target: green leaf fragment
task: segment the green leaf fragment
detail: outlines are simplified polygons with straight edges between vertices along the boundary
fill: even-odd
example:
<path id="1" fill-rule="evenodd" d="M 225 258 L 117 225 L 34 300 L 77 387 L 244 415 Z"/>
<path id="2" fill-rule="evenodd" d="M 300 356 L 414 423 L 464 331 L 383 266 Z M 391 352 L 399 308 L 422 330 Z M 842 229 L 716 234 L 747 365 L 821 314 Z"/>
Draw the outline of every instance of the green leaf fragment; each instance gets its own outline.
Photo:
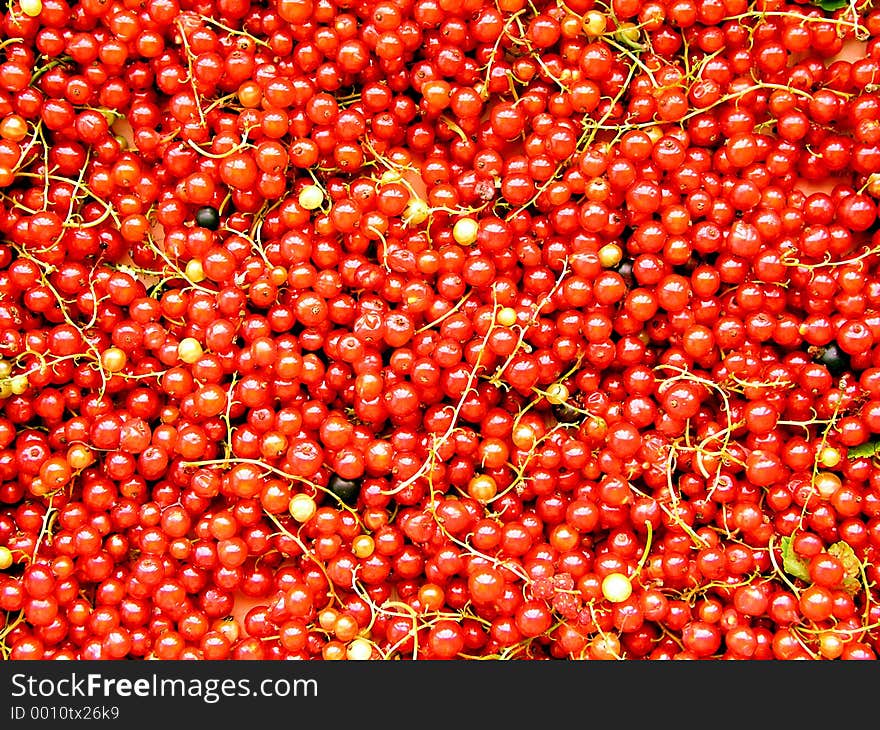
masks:
<path id="1" fill-rule="evenodd" d="M 808 567 L 808 563 L 799 557 L 794 551 L 791 537 L 783 537 L 780 542 L 781 546 L 783 562 L 783 570 L 792 577 L 799 578 L 806 581 L 810 581 Z"/>
<path id="2" fill-rule="evenodd" d="M 863 444 L 849 448 L 847 452 L 847 456 L 852 459 L 866 457 L 872 457 L 880 453 L 880 441 L 876 442 L 867 442 Z"/>
<path id="3" fill-rule="evenodd" d="M 855 595 L 861 591 L 863 587 L 861 579 L 862 573 L 862 567 L 861 563 L 850 545 L 844 541 L 838 541 L 828 547 L 827 553 L 837 558 L 842 563 L 845 573 L 841 588 L 851 595 Z M 784 572 L 791 576 L 809 583 L 812 582 L 809 572 L 809 561 L 798 556 L 792 548 L 792 537 L 783 537 L 780 541 Z"/>
<path id="4" fill-rule="evenodd" d="M 830 546 L 826 552 L 840 560 L 844 567 L 845 575 L 842 588 L 851 595 L 854 595 L 862 589 L 861 576 L 861 564 L 850 545 L 844 541 L 838 541 Z"/>
<path id="5" fill-rule="evenodd" d="M 850 5 L 850 0 L 813 0 L 813 4 L 827 11 L 834 11 L 846 7 Z"/>

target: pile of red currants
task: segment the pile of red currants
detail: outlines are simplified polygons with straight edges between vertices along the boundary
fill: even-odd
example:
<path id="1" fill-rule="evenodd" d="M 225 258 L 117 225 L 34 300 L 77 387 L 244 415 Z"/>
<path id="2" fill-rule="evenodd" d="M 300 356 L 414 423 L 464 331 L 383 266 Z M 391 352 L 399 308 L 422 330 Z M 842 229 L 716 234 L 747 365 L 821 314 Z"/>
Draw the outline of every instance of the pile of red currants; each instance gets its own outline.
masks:
<path id="1" fill-rule="evenodd" d="M 3 659 L 876 659 L 880 649 L 880 11 L 868 0 L 87 0 L 9 0 L 0 19 L 0 651 Z"/>

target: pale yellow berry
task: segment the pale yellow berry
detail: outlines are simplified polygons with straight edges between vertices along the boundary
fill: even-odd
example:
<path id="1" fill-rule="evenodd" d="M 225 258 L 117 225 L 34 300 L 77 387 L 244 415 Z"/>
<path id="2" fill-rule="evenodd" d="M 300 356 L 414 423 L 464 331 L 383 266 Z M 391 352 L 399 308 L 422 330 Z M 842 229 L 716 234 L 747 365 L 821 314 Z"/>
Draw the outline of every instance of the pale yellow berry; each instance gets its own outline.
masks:
<path id="1" fill-rule="evenodd" d="M 638 47 L 640 39 L 640 32 L 638 27 L 632 23 L 628 22 L 621 24 L 618 28 L 617 33 L 618 39 L 622 41 L 623 43 L 632 47 Z"/>
<path id="2" fill-rule="evenodd" d="M 203 354 L 203 348 L 196 338 L 188 337 L 180 341 L 178 345 L 178 355 L 181 360 L 188 364 L 192 364 L 198 361 Z"/>
<path id="3" fill-rule="evenodd" d="M 663 131 L 659 125 L 655 125 L 647 128 L 645 132 L 650 139 L 652 143 L 656 145 L 660 141 L 664 135 Z"/>
<path id="4" fill-rule="evenodd" d="M 13 395 L 11 383 L 10 379 L 2 379 L 0 382 L 0 399 L 7 399 Z"/>
<path id="5" fill-rule="evenodd" d="M 43 6 L 42 0 L 21 0 L 20 6 L 23 13 L 29 17 L 35 17 L 39 16 L 42 10 Z"/>
<path id="6" fill-rule="evenodd" d="M 352 551 L 355 556 L 359 558 L 364 558 L 368 557 L 373 553 L 375 546 L 373 538 L 364 534 L 356 537 L 352 542 Z"/>
<path id="7" fill-rule="evenodd" d="M 299 194 L 298 199 L 299 205 L 306 210 L 314 210 L 319 208 L 324 201 L 324 194 L 322 189 L 316 183 L 303 187 Z"/>
<path id="8" fill-rule="evenodd" d="M 517 320 L 517 313 L 515 309 L 511 307 L 503 307 L 497 311 L 496 319 L 499 325 L 507 327 L 513 326 Z"/>
<path id="9" fill-rule="evenodd" d="M 117 347 L 110 347 L 101 353 L 101 366 L 106 372 L 115 373 L 121 371 L 125 366 L 127 362 L 127 357 L 124 351 Z"/>
<path id="10" fill-rule="evenodd" d="M 402 179 L 402 175 L 398 170 L 388 169 L 383 172 L 379 180 L 380 184 L 387 184 L 391 183 L 398 182 Z"/>
<path id="11" fill-rule="evenodd" d="M 0 570 L 5 570 L 12 566 L 13 560 L 13 556 L 12 552 L 8 548 L 4 546 L 0 546 Z"/>
<path id="12" fill-rule="evenodd" d="M 8 378 L 11 374 L 12 369 L 12 365 L 9 361 L 5 360 L 0 360 L 0 378 Z"/>
<path id="13" fill-rule="evenodd" d="M 613 603 L 619 603 L 627 600 L 632 594 L 632 584 L 629 578 L 623 574 L 615 572 L 607 575 L 603 580 L 601 586 L 602 593 L 606 600 Z"/>
<path id="14" fill-rule="evenodd" d="M 828 468 L 832 468 L 838 465 L 842 459 L 841 452 L 837 448 L 830 446 L 824 446 L 820 452 L 818 459 L 822 466 Z"/>
<path id="15" fill-rule="evenodd" d="M 453 227 L 452 235 L 455 241 L 460 245 L 472 245 L 477 239 L 479 230 L 479 226 L 476 220 L 469 217 L 465 217 L 457 220 Z"/>
<path id="16" fill-rule="evenodd" d="M 314 499 L 310 496 L 301 492 L 300 494 L 294 495 L 289 504 L 289 511 L 292 518 L 298 522 L 303 523 L 309 520 L 315 514 L 317 507 Z"/>
<path id="17" fill-rule="evenodd" d="M 597 10 L 591 10 L 584 15 L 583 22 L 583 28 L 586 35 L 595 37 L 600 35 L 605 32 L 606 26 L 606 20 L 604 14 Z"/>
<path id="18" fill-rule="evenodd" d="M 428 217 L 430 213 L 429 207 L 426 201 L 420 198 L 412 198 L 408 203 L 404 213 L 404 221 L 409 224 L 417 225 L 425 221 Z"/>
<path id="19" fill-rule="evenodd" d="M 832 472 L 818 472 L 815 477 L 814 485 L 821 498 L 826 499 L 830 499 L 841 487 L 842 483 L 840 477 L 836 474 Z"/>
<path id="20" fill-rule="evenodd" d="M 348 660 L 362 661 L 371 659 L 372 653 L 372 645 L 366 639 L 358 637 L 352 640 L 348 645 L 346 649 L 346 656 Z"/>
<path id="21" fill-rule="evenodd" d="M 623 250 L 618 244 L 610 243 L 601 247 L 598 252 L 599 263 L 605 268 L 611 268 L 617 266 L 623 258 Z"/>
<path id="22" fill-rule="evenodd" d="M 566 402 L 570 395 L 569 390 L 563 383 L 552 383 L 547 387 L 546 394 L 547 401 L 554 405 L 559 405 Z"/>
<path id="23" fill-rule="evenodd" d="M 28 376 L 25 374 L 20 374 L 11 378 L 10 382 L 11 390 L 14 395 L 20 395 L 27 391 L 29 384 Z"/>
<path id="24" fill-rule="evenodd" d="M 184 273 L 186 278 L 193 283 L 199 283 L 205 279 L 205 272 L 201 261 L 197 259 L 192 259 L 186 265 Z"/>

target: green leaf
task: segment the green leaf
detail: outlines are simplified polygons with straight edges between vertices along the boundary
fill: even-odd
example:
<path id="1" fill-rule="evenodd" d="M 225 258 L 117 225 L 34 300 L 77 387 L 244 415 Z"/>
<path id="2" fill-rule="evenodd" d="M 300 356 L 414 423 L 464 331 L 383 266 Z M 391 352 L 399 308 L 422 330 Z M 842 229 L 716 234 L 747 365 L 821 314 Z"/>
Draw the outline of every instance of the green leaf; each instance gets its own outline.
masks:
<path id="1" fill-rule="evenodd" d="M 861 564 L 850 545 L 844 541 L 839 541 L 829 546 L 827 553 L 839 559 L 845 568 L 845 576 L 843 580 L 843 589 L 851 595 L 855 595 L 862 589 L 861 576 Z"/>
<path id="2" fill-rule="evenodd" d="M 850 0 L 812 0 L 813 4 L 827 11 L 834 11 L 849 6 L 850 4 Z"/>
<path id="3" fill-rule="evenodd" d="M 783 570 L 793 577 L 803 579 L 801 580 L 810 581 L 808 566 L 808 562 L 800 558 L 793 550 L 791 537 L 783 537 L 780 542 L 781 546 L 783 562 Z"/>
<path id="4" fill-rule="evenodd" d="M 847 451 L 847 457 L 853 459 L 865 457 L 872 457 L 880 453 L 880 441 L 875 442 L 867 442 L 863 444 L 849 448 Z"/>

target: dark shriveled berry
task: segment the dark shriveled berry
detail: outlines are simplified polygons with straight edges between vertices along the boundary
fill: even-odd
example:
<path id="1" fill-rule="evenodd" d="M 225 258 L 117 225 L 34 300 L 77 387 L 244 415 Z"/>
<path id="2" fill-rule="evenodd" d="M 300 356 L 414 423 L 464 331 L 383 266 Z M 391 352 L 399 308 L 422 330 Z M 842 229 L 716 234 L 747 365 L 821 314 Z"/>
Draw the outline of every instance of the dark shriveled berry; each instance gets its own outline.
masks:
<path id="1" fill-rule="evenodd" d="M 577 423 L 583 420 L 583 414 L 576 408 L 567 403 L 552 404 L 552 411 L 554 416 L 559 423 Z"/>
<path id="2" fill-rule="evenodd" d="M 330 477 L 328 486 L 329 490 L 340 500 L 344 503 L 351 504 L 356 500 L 360 489 L 359 484 L 355 481 L 345 479 L 335 474 Z"/>
<path id="3" fill-rule="evenodd" d="M 218 210 L 211 206 L 203 206 L 196 211 L 195 216 L 196 225 L 213 231 L 218 229 L 220 224 L 220 218 Z"/>
<path id="4" fill-rule="evenodd" d="M 628 258 L 620 261 L 614 269 L 624 280 L 629 288 L 635 286 L 635 278 L 633 272 L 634 267 L 633 260 Z"/>
<path id="5" fill-rule="evenodd" d="M 831 343 L 821 348 L 818 354 L 817 361 L 826 367 L 831 375 L 837 377 L 850 370 L 851 368 L 849 355 L 845 352 L 835 343 Z"/>

